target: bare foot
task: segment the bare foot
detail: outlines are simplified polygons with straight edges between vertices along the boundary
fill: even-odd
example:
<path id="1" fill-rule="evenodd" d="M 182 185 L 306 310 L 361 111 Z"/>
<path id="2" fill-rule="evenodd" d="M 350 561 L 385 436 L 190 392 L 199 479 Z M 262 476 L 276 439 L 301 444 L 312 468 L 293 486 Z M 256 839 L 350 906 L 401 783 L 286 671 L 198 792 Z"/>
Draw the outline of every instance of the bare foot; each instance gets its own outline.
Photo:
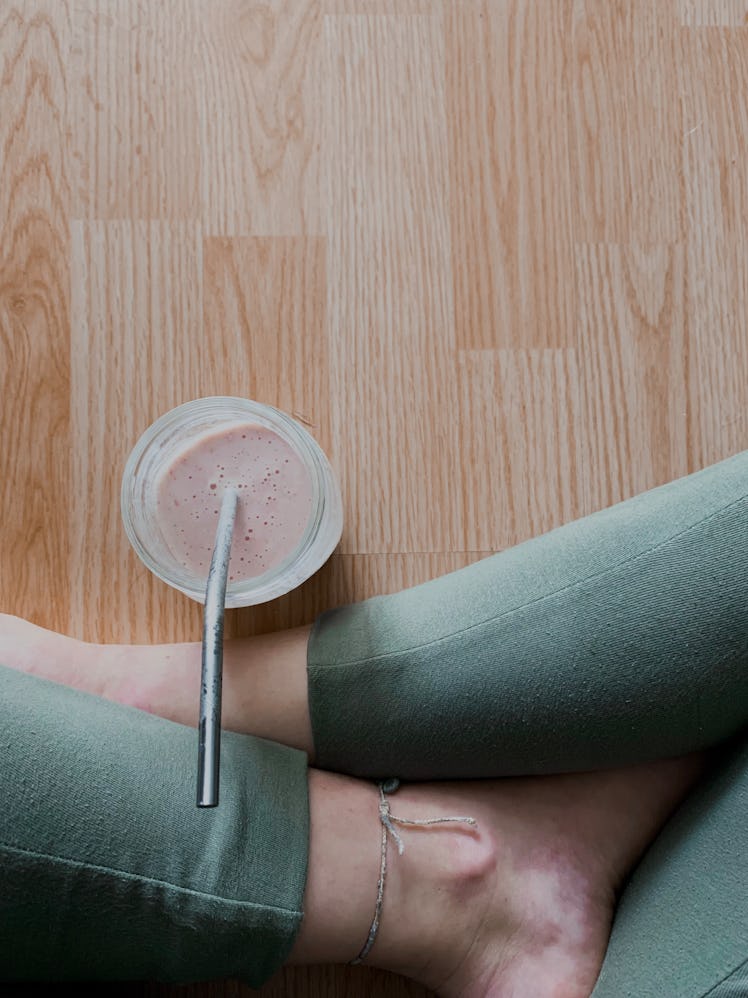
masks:
<path id="1" fill-rule="evenodd" d="M 439 814 L 471 814 L 479 823 L 480 837 L 452 832 L 454 842 L 442 841 L 442 855 L 429 858 L 430 866 L 446 875 L 439 896 L 445 901 L 431 905 L 437 942 L 422 965 L 403 966 L 402 972 L 449 998 L 588 998 L 595 985 L 606 950 L 616 897 L 625 879 L 676 804 L 699 776 L 704 764 L 699 756 L 606 772 L 457 784 L 441 784 L 437 810 L 428 786 L 404 788 L 391 797 L 392 813 L 423 817 Z M 414 854 L 421 849 L 429 833 L 405 830 Z M 418 896 L 407 900 L 414 910 L 425 906 Z M 406 858 L 392 855 L 393 869 Z M 440 848 L 432 829 L 430 847 Z"/>
<path id="2" fill-rule="evenodd" d="M 617 892 L 645 849 L 705 767 L 701 755 L 604 772 L 490 781 L 405 785 L 389 798 L 393 814 L 413 819 L 452 814 L 472 815 L 478 821 L 478 832 L 447 826 L 400 830 L 407 849 L 401 857 L 389 844 L 387 886 L 379 935 L 366 962 L 412 977 L 445 998 L 588 998 L 595 985 L 606 950 Z"/>

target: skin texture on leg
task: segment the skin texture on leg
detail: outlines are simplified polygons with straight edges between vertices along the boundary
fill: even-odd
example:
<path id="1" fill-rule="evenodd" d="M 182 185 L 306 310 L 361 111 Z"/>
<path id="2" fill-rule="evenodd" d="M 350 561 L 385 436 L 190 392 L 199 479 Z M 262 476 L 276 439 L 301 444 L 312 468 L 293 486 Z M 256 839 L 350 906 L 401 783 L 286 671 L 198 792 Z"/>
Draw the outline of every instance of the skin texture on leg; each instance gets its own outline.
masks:
<path id="1" fill-rule="evenodd" d="M 198 641 L 171 644 L 129 645 L 87 643 L 46 629 L 12 615 L 0 614 L 0 663 L 191 726 L 197 725 L 202 644 Z M 313 746 L 307 694 L 307 648 L 310 625 L 287 630 L 224 642 L 222 723 L 224 729 L 271 739 L 306 752 L 313 763 Z"/>
<path id="2" fill-rule="evenodd" d="M 595 982 L 605 950 L 615 893 L 653 835 L 703 770 L 703 758 L 692 757 L 609 772 L 535 778 L 404 785 L 389 799 L 393 815 L 421 819 L 447 814 L 469 814 L 477 819 L 477 827 L 448 825 L 400 829 L 406 848 L 401 856 L 391 844 L 380 929 L 366 963 L 417 979 L 441 995 L 480 998 L 553 994 L 558 998 L 586 998 Z M 379 868 L 378 796 L 373 785 L 335 774 L 310 770 L 311 839 L 304 922 L 290 957 L 290 963 L 347 962 L 357 954 L 366 939 L 373 912 Z"/>
<path id="3" fill-rule="evenodd" d="M 313 763 L 313 744 L 307 692 L 306 657 L 310 626 L 228 641 L 224 644 L 222 724 L 228 729 L 278 741 L 305 751 Z M 127 702 L 183 723 L 196 724 L 201 654 L 200 641 L 177 645 L 140 646 L 137 657 L 132 655 L 131 646 L 95 646 L 96 671 L 104 669 L 108 675 L 105 694 L 120 702 Z"/>

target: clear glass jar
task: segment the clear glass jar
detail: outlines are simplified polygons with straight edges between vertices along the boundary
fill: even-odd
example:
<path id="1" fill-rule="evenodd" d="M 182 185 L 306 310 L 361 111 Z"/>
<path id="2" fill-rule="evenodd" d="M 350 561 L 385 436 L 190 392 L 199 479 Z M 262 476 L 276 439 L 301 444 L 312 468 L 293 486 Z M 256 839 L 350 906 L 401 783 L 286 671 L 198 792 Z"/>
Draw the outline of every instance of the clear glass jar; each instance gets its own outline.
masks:
<path id="1" fill-rule="evenodd" d="M 226 608 L 235 608 L 267 602 L 289 592 L 312 576 L 327 560 L 340 540 L 343 523 L 341 494 L 335 474 L 325 454 L 310 433 L 289 415 L 273 407 L 253 400 L 235 397 L 216 396 L 200 398 L 181 405 L 164 414 L 144 432 L 127 459 L 121 486 L 121 509 L 125 531 L 138 556 L 157 577 L 196 601 L 204 604 L 207 578 L 198 576 L 185 567 L 171 550 L 160 528 L 156 510 L 158 481 L 165 470 L 185 448 L 205 433 L 228 429 L 238 423 L 252 423 L 274 431 L 291 447 L 308 471 L 312 489 L 311 509 L 305 530 L 297 546 L 283 561 L 258 576 L 227 582 Z"/>

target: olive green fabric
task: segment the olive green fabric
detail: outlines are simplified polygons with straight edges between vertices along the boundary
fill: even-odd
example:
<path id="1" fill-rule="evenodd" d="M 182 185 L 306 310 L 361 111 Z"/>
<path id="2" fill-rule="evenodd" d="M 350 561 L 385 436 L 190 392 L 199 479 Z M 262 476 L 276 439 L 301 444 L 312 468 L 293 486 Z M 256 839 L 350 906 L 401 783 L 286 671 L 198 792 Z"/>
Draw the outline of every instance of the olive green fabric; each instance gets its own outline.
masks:
<path id="1" fill-rule="evenodd" d="M 309 697 L 318 766 L 371 778 L 437 779 L 530 774 L 602 768 L 724 744 L 724 759 L 671 819 L 635 871 L 620 900 L 609 949 L 593 998 L 746 998 L 748 991 L 748 625 L 748 452 L 418 587 L 325 613 L 315 622 L 308 649 Z M 194 980 L 238 977 L 257 987 L 287 958 L 301 922 L 309 836 L 306 755 L 262 739 L 223 733 L 219 809 L 195 808 L 196 730 L 0 667 L 0 794 L 0 980 Z"/>
<path id="2" fill-rule="evenodd" d="M 0 980 L 145 980 L 194 981 L 236 976 L 257 987 L 284 963 L 300 925 L 308 846 L 307 755 L 258 738 L 222 733 L 220 803 L 216 809 L 196 808 L 197 730 L 0 666 L 2 765 L 0 769 Z"/>
<path id="3" fill-rule="evenodd" d="M 743 964 L 716 985 L 712 991 L 708 992 L 709 998 L 746 998 L 748 995 L 748 959 Z"/>
<path id="4" fill-rule="evenodd" d="M 725 739 L 748 722 L 748 451 L 716 465 L 569 524 L 455 572 L 404 591 L 329 611 L 316 620 L 308 648 L 309 698 L 317 765 L 363 777 L 396 776 L 411 779 L 472 778 L 588 770 L 686 753 Z"/>
<path id="5" fill-rule="evenodd" d="M 664 828 L 634 872 L 618 904 L 606 958 L 591 998 L 748 998 L 748 737 L 742 736 L 740 742 L 726 753 L 726 757 L 688 798 Z"/>
<path id="6" fill-rule="evenodd" d="M 725 745 L 725 757 L 669 821 L 638 866 L 620 898 L 607 955 L 592 998 L 748 998 L 748 712 L 748 456 L 746 452 L 426 584 L 323 614 L 315 623 L 308 650 L 309 697 L 317 764 L 364 777 L 396 776 L 413 779 L 472 778 L 596 769 L 685 753 L 707 746 Z"/>

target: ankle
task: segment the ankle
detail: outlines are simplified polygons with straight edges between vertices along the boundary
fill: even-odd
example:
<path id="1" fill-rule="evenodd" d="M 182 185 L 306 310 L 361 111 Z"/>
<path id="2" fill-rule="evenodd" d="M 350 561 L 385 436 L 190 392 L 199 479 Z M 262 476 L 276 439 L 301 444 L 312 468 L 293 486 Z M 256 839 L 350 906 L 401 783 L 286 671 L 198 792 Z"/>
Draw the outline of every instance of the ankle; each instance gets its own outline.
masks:
<path id="1" fill-rule="evenodd" d="M 303 903 L 304 914 L 300 930 L 289 958 L 290 964 L 348 963 L 357 956 L 367 937 L 374 909 L 379 866 L 378 801 L 375 785 L 352 778 L 311 768 L 308 775 L 310 831 L 307 880 Z"/>
<path id="2" fill-rule="evenodd" d="M 481 916 L 481 904 L 487 905 L 485 884 L 490 880 L 498 858 L 495 841 L 488 827 L 478 828 L 450 823 L 425 827 L 394 826 L 405 844 L 402 856 L 388 834 L 386 871 L 378 929 L 371 950 L 363 963 L 422 981 L 437 981 L 451 973 L 456 940 L 470 940 Z M 366 943 L 375 913 L 381 861 L 382 827 L 379 817 L 379 791 L 375 784 L 312 769 L 309 773 L 310 829 L 309 860 L 302 926 L 288 962 L 293 963 L 349 963 L 358 957 Z M 447 800 L 428 785 L 402 788 L 389 798 L 393 817 L 422 820 L 470 813 L 469 805 Z"/>
<path id="3" fill-rule="evenodd" d="M 478 827 L 444 825 L 402 830 L 407 851 L 400 857 L 392 847 L 379 937 L 367 962 L 417 980 L 439 995 L 475 998 L 501 994 L 550 993 L 576 998 L 589 994 L 598 969 L 612 903 L 603 876 L 588 868 L 556 821 L 546 821 L 516 793 L 511 781 L 470 781 L 405 787 L 391 799 L 393 814 L 424 819 L 444 814 L 474 815 Z"/>
<path id="4" fill-rule="evenodd" d="M 394 825 L 405 849 L 401 855 L 394 840 L 388 835 L 385 885 L 379 931 L 366 963 L 417 980 L 435 990 L 453 974 L 461 956 L 455 940 L 472 940 L 491 901 L 487 886 L 493 879 L 499 856 L 497 841 L 488 825 L 451 822 L 426 826 Z M 448 800 L 436 785 L 402 786 L 388 798 L 393 818 L 423 821 L 455 816 L 470 817 L 470 805 L 462 801 Z"/>

